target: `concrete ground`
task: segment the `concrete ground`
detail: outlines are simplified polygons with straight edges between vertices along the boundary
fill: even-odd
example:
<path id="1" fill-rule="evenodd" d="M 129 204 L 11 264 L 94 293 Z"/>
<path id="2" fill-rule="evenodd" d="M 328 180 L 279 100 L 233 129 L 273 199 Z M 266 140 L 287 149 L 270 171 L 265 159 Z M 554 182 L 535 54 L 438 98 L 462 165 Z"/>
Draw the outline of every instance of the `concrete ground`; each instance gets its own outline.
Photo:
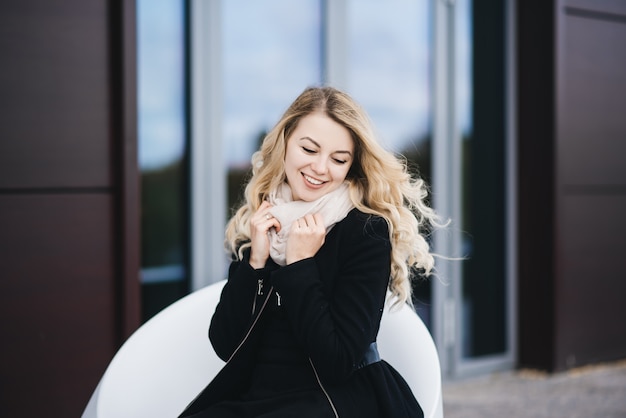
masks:
<path id="1" fill-rule="evenodd" d="M 444 418 L 520 418 L 524 417 L 541 418 L 609 418 L 626 417 L 626 360 L 616 363 L 578 368 L 563 373 L 549 374 L 525 370 L 498 373 L 458 381 L 444 382 L 443 389 Z"/>

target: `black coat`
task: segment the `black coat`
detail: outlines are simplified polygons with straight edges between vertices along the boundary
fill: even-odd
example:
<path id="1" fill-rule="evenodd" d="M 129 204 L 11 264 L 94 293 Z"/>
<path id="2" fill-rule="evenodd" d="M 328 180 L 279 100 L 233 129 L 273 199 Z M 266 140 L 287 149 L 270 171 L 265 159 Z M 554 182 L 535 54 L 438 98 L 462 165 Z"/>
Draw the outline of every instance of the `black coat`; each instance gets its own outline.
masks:
<path id="1" fill-rule="evenodd" d="M 328 233 L 324 244 L 315 256 L 283 267 L 278 266 L 270 260 L 264 269 L 254 270 L 246 260 L 231 263 L 228 279 L 211 322 L 209 335 L 217 355 L 228 363 L 182 415 L 191 414 L 219 401 L 231 398 L 242 389 L 256 352 L 259 336 L 263 331 L 264 305 L 278 293 L 292 325 L 296 340 L 305 348 L 316 373 L 338 417 L 371 417 L 371 407 L 364 411 L 365 400 L 375 399 L 381 417 L 422 417 L 423 413 L 406 382 L 387 362 L 381 361 L 359 368 L 367 349 L 376 339 L 383 310 L 390 271 L 390 244 L 387 224 L 382 218 L 371 216 L 354 209 Z M 258 287 L 262 282 L 264 295 L 259 295 Z"/>

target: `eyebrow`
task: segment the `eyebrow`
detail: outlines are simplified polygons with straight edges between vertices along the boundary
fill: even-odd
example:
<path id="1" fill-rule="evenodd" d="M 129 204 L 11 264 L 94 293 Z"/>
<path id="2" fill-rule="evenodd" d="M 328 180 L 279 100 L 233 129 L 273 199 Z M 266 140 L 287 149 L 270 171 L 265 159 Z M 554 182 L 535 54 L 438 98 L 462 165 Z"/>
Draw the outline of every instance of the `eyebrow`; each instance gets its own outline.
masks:
<path id="1" fill-rule="evenodd" d="M 317 142 L 311 138 L 307 136 L 303 137 L 302 137 L 298 140 L 302 141 L 303 140 L 307 140 L 311 142 L 316 146 L 321 149 L 321 145 Z M 352 157 L 352 153 L 350 151 L 346 150 L 336 150 L 338 151 L 334 151 L 333 154 L 338 153 L 343 154 L 347 154 Z"/>

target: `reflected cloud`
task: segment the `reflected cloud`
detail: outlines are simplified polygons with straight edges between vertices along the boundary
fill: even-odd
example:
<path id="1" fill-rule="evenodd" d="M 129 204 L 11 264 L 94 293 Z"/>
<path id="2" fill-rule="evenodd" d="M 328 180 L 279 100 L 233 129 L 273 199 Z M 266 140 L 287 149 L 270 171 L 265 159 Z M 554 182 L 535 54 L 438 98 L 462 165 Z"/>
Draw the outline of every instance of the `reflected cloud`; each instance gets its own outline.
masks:
<path id="1" fill-rule="evenodd" d="M 229 0 L 222 3 L 223 144 L 224 156 L 228 166 L 245 166 L 256 149 L 259 134 L 270 129 L 293 99 L 306 87 L 322 82 L 322 8 L 320 0 L 303 0 L 296 2 L 281 0 L 254 1 L 246 0 Z M 348 54 L 347 59 L 348 83 L 347 90 L 367 111 L 386 146 L 396 151 L 415 146 L 415 142 L 428 137 L 431 118 L 431 17 L 430 2 L 409 0 L 348 0 L 347 7 Z M 138 53 L 140 166 L 144 169 L 155 169 L 180 159 L 185 151 L 183 2 L 179 0 L 138 0 Z M 471 130 L 471 63 L 470 0 L 459 0 L 460 16 L 457 25 L 458 110 L 463 132 Z"/>
<path id="2" fill-rule="evenodd" d="M 138 126 L 139 148 L 139 165 L 142 170 L 155 170 L 166 166 L 178 160 L 184 155 L 185 149 L 184 62 L 184 35 L 183 2 L 179 0 L 137 0 L 138 29 L 137 38 L 138 52 Z"/>

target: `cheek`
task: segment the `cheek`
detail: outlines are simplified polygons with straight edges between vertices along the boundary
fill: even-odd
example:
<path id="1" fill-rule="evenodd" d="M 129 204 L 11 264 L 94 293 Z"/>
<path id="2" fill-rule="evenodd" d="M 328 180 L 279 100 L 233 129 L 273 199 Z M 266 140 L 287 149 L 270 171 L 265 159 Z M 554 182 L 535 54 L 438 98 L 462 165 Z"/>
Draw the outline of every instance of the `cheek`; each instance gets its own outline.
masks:
<path id="1" fill-rule="evenodd" d="M 303 160 L 302 155 L 295 150 L 292 149 L 287 152 L 285 161 L 286 165 L 287 165 L 293 168 L 296 167 L 300 166 L 303 164 Z"/>
<path id="2" fill-rule="evenodd" d="M 342 181 L 346 178 L 349 171 L 349 167 L 340 166 L 335 170 L 333 178 L 337 181 Z"/>
<path id="3" fill-rule="evenodd" d="M 285 156 L 284 163 L 284 164 L 286 168 L 290 168 L 294 166 L 295 164 L 295 162 L 293 154 L 288 151 Z"/>

